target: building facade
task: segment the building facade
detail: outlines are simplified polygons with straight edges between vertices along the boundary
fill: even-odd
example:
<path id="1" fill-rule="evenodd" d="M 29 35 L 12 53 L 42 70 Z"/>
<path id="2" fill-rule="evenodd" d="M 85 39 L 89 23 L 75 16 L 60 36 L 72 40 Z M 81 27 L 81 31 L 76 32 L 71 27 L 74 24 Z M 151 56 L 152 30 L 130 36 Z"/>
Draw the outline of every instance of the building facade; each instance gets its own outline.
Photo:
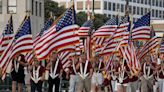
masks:
<path id="1" fill-rule="evenodd" d="M 134 19 L 134 21 L 141 17 L 141 16 L 145 14 L 151 10 L 152 11 L 151 14 L 151 18 L 154 19 L 164 19 L 164 0 L 129 0 L 129 9 L 130 17 L 131 15 Z M 125 12 L 125 10 L 126 0 L 95 0 L 95 13 L 97 13 L 104 14 L 110 18 L 111 18 L 119 14 L 119 16 L 124 16 Z M 74 0 L 75 2 L 75 7 L 78 12 L 81 11 L 86 11 L 87 9 L 87 1 L 89 0 Z M 58 2 L 60 6 L 61 5 L 64 5 L 65 7 L 69 7 L 70 3 L 71 0 L 52 0 Z M 92 6 L 92 0 L 90 0 L 91 8 Z"/>
<path id="2" fill-rule="evenodd" d="M 40 31 L 43 26 L 44 22 L 44 0 L 0 0 L 0 31 L 1 29 L 0 34 L 1 34 L 5 28 L 6 24 L 9 19 L 11 14 L 13 15 L 13 23 L 14 31 L 15 33 L 18 29 L 23 20 L 27 13 L 27 11 L 30 11 L 31 18 L 31 22 L 32 34 L 35 36 L 33 36 L 34 38 L 39 31 Z"/>
<path id="3" fill-rule="evenodd" d="M 164 29 L 160 27 L 160 28 L 156 26 L 161 25 L 161 23 L 159 24 L 158 22 L 164 19 L 164 0 L 129 0 L 129 12 L 131 19 L 132 17 L 134 22 L 135 21 L 142 16 L 150 11 L 151 11 L 151 24 L 153 25 L 158 36 L 161 37 L 162 34 L 163 36 Z M 125 14 L 125 10 L 126 0 L 93 0 L 95 1 L 94 6 L 95 13 L 104 14 L 108 17 L 111 18 L 116 17 L 114 16 L 119 15 L 119 17 L 123 17 Z M 75 2 L 75 9 L 78 11 L 76 12 L 85 11 L 86 13 L 87 9 L 87 1 L 89 0 L 74 0 Z M 70 0 L 54 0 L 52 1 L 58 2 L 60 6 L 65 6 L 66 8 L 70 7 L 71 3 Z M 90 0 L 90 10 L 92 7 L 92 0 Z M 163 20 L 162 23 L 164 24 Z"/>

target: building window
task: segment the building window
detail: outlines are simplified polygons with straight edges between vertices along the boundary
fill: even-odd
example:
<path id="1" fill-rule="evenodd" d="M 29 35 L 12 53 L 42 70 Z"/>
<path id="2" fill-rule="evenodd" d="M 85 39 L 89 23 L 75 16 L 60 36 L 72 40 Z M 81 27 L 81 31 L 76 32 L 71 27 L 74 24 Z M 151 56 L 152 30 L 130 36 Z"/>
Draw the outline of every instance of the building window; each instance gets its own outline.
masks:
<path id="1" fill-rule="evenodd" d="M 144 4 L 144 2 L 145 1 L 141 0 L 141 4 Z"/>
<path id="2" fill-rule="evenodd" d="M 34 12 L 34 0 L 32 0 L 31 5 L 32 3 L 31 11 L 33 16 Z"/>
<path id="3" fill-rule="evenodd" d="M 39 15 L 41 18 L 42 14 L 42 3 L 39 3 Z"/>
<path id="4" fill-rule="evenodd" d="M 158 6 L 158 0 L 156 0 L 156 6 Z"/>
<path id="5" fill-rule="evenodd" d="M 77 10 L 83 10 L 83 2 L 79 2 L 81 1 L 77 2 Z M 86 8 L 87 10 L 87 7 Z"/>
<path id="6" fill-rule="evenodd" d="M 141 15 L 143 15 L 143 8 L 141 6 Z"/>
<path id="7" fill-rule="evenodd" d="M 100 10 L 101 7 L 100 4 L 101 6 L 100 2 L 101 1 L 95 1 L 94 6 L 95 11 L 96 10 Z M 77 4 L 77 10 L 83 10 L 83 1 L 78 1 Z M 92 1 L 90 1 L 91 6 L 90 4 L 89 9 L 91 10 L 93 6 L 92 4 Z M 85 4 L 86 7 L 84 8 L 88 9 L 88 5 L 87 0 Z M 107 11 L 107 7 L 106 5 L 106 9 Z M 66 5 L 66 4 L 67 3 L 63 4 Z M 71 3 L 70 2 L 70 4 L 71 4 Z"/>
<path id="8" fill-rule="evenodd" d="M 96 9 L 100 9 L 101 7 L 100 5 L 100 1 L 95 1 L 95 2 L 94 6 L 95 4 L 94 8 Z M 92 5 L 91 4 L 91 6 L 92 6 Z"/>
<path id="9" fill-rule="evenodd" d="M 136 0 L 133 0 L 133 2 L 136 2 Z"/>
<path id="10" fill-rule="evenodd" d="M 152 17 L 156 16 L 154 14 L 154 9 L 152 9 Z"/>
<path id="11" fill-rule="evenodd" d="M 163 12 L 163 20 L 164 18 L 164 10 Z"/>
<path id="12" fill-rule="evenodd" d="M 152 0 L 152 5 L 154 6 L 155 4 L 155 0 Z M 150 0 L 150 1 L 151 1 L 151 0 Z"/>
<path id="13" fill-rule="evenodd" d="M 147 4 L 147 0 L 145 0 L 145 4 Z"/>
<path id="14" fill-rule="evenodd" d="M 137 7 L 137 12 L 138 16 L 140 13 L 140 9 L 141 8 Z"/>
<path id="15" fill-rule="evenodd" d="M 148 4 L 151 5 L 152 5 L 151 0 L 148 0 Z"/>
<path id="16" fill-rule="evenodd" d="M 129 8 L 129 12 L 131 15 L 132 11 L 132 6 L 130 4 Z"/>
<path id="17" fill-rule="evenodd" d="M 104 1 L 104 10 L 107 10 L 107 1 Z"/>
<path id="18" fill-rule="evenodd" d="M 121 12 L 124 12 L 124 6 L 125 5 L 121 4 Z"/>
<path id="19" fill-rule="evenodd" d="M 17 11 L 17 0 L 8 0 L 7 4 L 8 2 L 7 13 L 16 13 Z"/>
<path id="20" fill-rule="evenodd" d="M 132 2 L 132 0 L 129 0 L 129 2 Z"/>
<path id="21" fill-rule="evenodd" d="M 156 10 L 156 17 L 158 17 L 158 10 Z"/>
<path id="22" fill-rule="evenodd" d="M 162 7 L 162 1 L 160 1 L 160 7 Z"/>
<path id="23" fill-rule="evenodd" d="M 2 14 L 2 0 L 0 0 L 0 14 Z"/>
<path id="24" fill-rule="evenodd" d="M 147 8 L 145 8 L 145 13 L 147 13 Z"/>
<path id="25" fill-rule="evenodd" d="M 159 17 L 162 18 L 162 11 L 159 11 Z"/>
<path id="26" fill-rule="evenodd" d="M 37 17 L 38 13 L 38 2 L 36 0 L 35 5 L 35 14 Z"/>
<path id="27" fill-rule="evenodd" d="M 136 14 L 136 8 L 137 7 L 133 6 L 133 14 Z"/>
<path id="28" fill-rule="evenodd" d="M 117 10 L 121 9 L 120 8 L 120 4 L 117 4 Z"/>
<path id="29" fill-rule="evenodd" d="M 116 10 L 115 6 L 116 6 L 114 2 L 113 5 L 113 11 L 115 11 Z"/>
<path id="30" fill-rule="evenodd" d="M 140 0 L 137 0 L 137 3 L 140 3 Z"/>
<path id="31" fill-rule="evenodd" d="M 111 2 L 109 2 L 108 5 L 108 10 L 111 10 Z"/>

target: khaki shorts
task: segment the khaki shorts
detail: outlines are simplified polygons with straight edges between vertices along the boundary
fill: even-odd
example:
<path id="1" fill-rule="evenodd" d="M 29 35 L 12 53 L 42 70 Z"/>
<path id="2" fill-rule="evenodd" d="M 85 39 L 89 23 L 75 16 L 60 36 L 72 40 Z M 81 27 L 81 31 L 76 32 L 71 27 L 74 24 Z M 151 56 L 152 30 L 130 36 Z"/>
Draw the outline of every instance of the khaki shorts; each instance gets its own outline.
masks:
<path id="1" fill-rule="evenodd" d="M 79 76 L 78 75 L 77 86 L 77 91 L 76 92 L 82 91 L 85 90 L 85 92 L 90 92 L 91 88 L 91 79 L 87 77 L 84 79 L 83 79 Z"/>

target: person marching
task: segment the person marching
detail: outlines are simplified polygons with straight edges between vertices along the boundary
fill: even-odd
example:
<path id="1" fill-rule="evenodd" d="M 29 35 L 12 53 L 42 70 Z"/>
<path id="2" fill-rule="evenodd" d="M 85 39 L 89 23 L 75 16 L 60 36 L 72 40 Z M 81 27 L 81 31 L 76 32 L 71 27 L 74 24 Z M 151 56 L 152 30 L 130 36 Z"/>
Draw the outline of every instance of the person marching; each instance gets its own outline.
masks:
<path id="1" fill-rule="evenodd" d="M 91 90 L 91 79 L 93 72 L 92 66 L 90 61 L 87 60 L 86 55 L 87 54 L 82 54 L 80 60 L 81 61 L 77 64 L 76 69 L 78 73 L 77 89 L 77 91 L 75 92 L 90 92 Z"/>
<path id="2" fill-rule="evenodd" d="M 140 79 L 139 81 L 140 75 L 139 76 L 140 70 L 140 68 L 131 67 L 130 70 L 131 68 L 130 72 L 131 70 L 131 75 L 129 76 L 129 80 L 130 92 L 139 92 L 140 86 Z"/>
<path id="3" fill-rule="evenodd" d="M 59 92 L 60 80 L 60 79 L 62 76 L 63 70 L 62 65 L 60 61 L 56 52 L 52 52 L 51 56 L 50 57 L 50 62 L 47 64 L 46 69 L 47 70 L 49 70 L 49 74 L 48 83 L 49 85 L 48 92 Z"/>
<path id="4" fill-rule="evenodd" d="M 110 66 L 110 74 L 112 79 L 111 80 L 112 88 L 112 92 L 117 92 L 117 72 L 116 71 L 118 67 L 119 69 L 119 62 L 116 60 L 114 60 L 112 64 Z"/>
<path id="5" fill-rule="evenodd" d="M 156 78 L 158 82 L 158 86 L 159 92 L 164 92 L 164 61 L 162 60 L 159 60 L 158 65 L 159 63 L 158 67 L 159 66 L 157 73 L 157 78 Z M 160 58 L 162 59 L 162 57 Z"/>
<path id="6" fill-rule="evenodd" d="M 142 64 L 142 68 L 141 73 L 142 71 L 142 76 L 140 77 L 141 81 L 141 92 L 153 92 L 153 84 L 154 80 L 153 75 L 153 71 L 155 70 L 153 64 L 152 65 L 151 60 L 149 56 L 147 56 L 146 58 L 145 56 L 145 61 L 147 61 Z"/>
<path id="7" fill-rule="evenodd" d="M 42 92 L 42 86 L 45 76 L 45 69 L 37 59 L 38 58 L 34 57 L 33 62 L 33 64 L 30 69 L 31 83 L 31 92 L 35 92 L 37 89 L 38 92 Z"/>
<path id="8" fill-rule="evenodd" d="M 104 70 L 105 70 L 104 63 L 102 59 L 102 58 L 99 57 L 99 55 L 97 55 L 93 58 L 95 59 L 91 62 L 94 64 L 92 64 L 94 72 L 93 73 L 91 81 L 91 92 L 101 92 L 101 85 L 102 85 L 104 80 L 103 76 L 101 72 Z"/>
<path id="9" fill-rule="evenodd" d="M 77 88 L 76 90 L 77 87 L 76 87 L 78 75 L 77 76 L 76 66 L 79 61 L 79 57 L 77 56 L 75 56 L 70 59 L 72 63 L 72 66 L 68 69 L 70 69 L 70 74 L 69 87 L 69 91 L 67 92 L 76 92 Z"/>
<path id="10" fill-rule="evenodd" d="M 129 82 L 129 72 L 130 70 L 126 61 L 125 60 L 121 62 L 120 63 L 119 67 L 117 71 L 118 76 L 118 80 L 117 84 L 118 92 L 126 92 L 127 91 L 127 87 Z"/>
<path id="11" fill-rule="evenodd" d="M 25 81 L 24 80 L 25 76 L 24 71 L 24 67 L 28 65 L 29 64 L 25 62 L 25 58 L 23 54 L 21 54 L 17 56 L 13 59 L 12 63 L 13 67 L 12 73 L 11 71 L 12 85 L 12 92 L 16 92 L 16 83 L 18 83 L 18 92 L 22 92 L 23 90 L 23 85 Z"/>

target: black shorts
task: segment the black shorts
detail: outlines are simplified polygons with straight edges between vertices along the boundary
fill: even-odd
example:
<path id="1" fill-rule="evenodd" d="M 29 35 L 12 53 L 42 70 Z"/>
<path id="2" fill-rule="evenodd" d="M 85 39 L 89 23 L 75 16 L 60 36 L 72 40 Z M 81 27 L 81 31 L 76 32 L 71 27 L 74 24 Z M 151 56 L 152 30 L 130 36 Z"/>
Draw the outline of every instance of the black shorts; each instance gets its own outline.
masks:
<path id="1" fill-rule="evenodd" d="M 24 70 L 19 70 L 17 73 L 14 69 L 11 73 L 12 82 L 13 81 L 15 81 L 19 83 L 25 83 L 24 79 L 25 77 Z"/>

